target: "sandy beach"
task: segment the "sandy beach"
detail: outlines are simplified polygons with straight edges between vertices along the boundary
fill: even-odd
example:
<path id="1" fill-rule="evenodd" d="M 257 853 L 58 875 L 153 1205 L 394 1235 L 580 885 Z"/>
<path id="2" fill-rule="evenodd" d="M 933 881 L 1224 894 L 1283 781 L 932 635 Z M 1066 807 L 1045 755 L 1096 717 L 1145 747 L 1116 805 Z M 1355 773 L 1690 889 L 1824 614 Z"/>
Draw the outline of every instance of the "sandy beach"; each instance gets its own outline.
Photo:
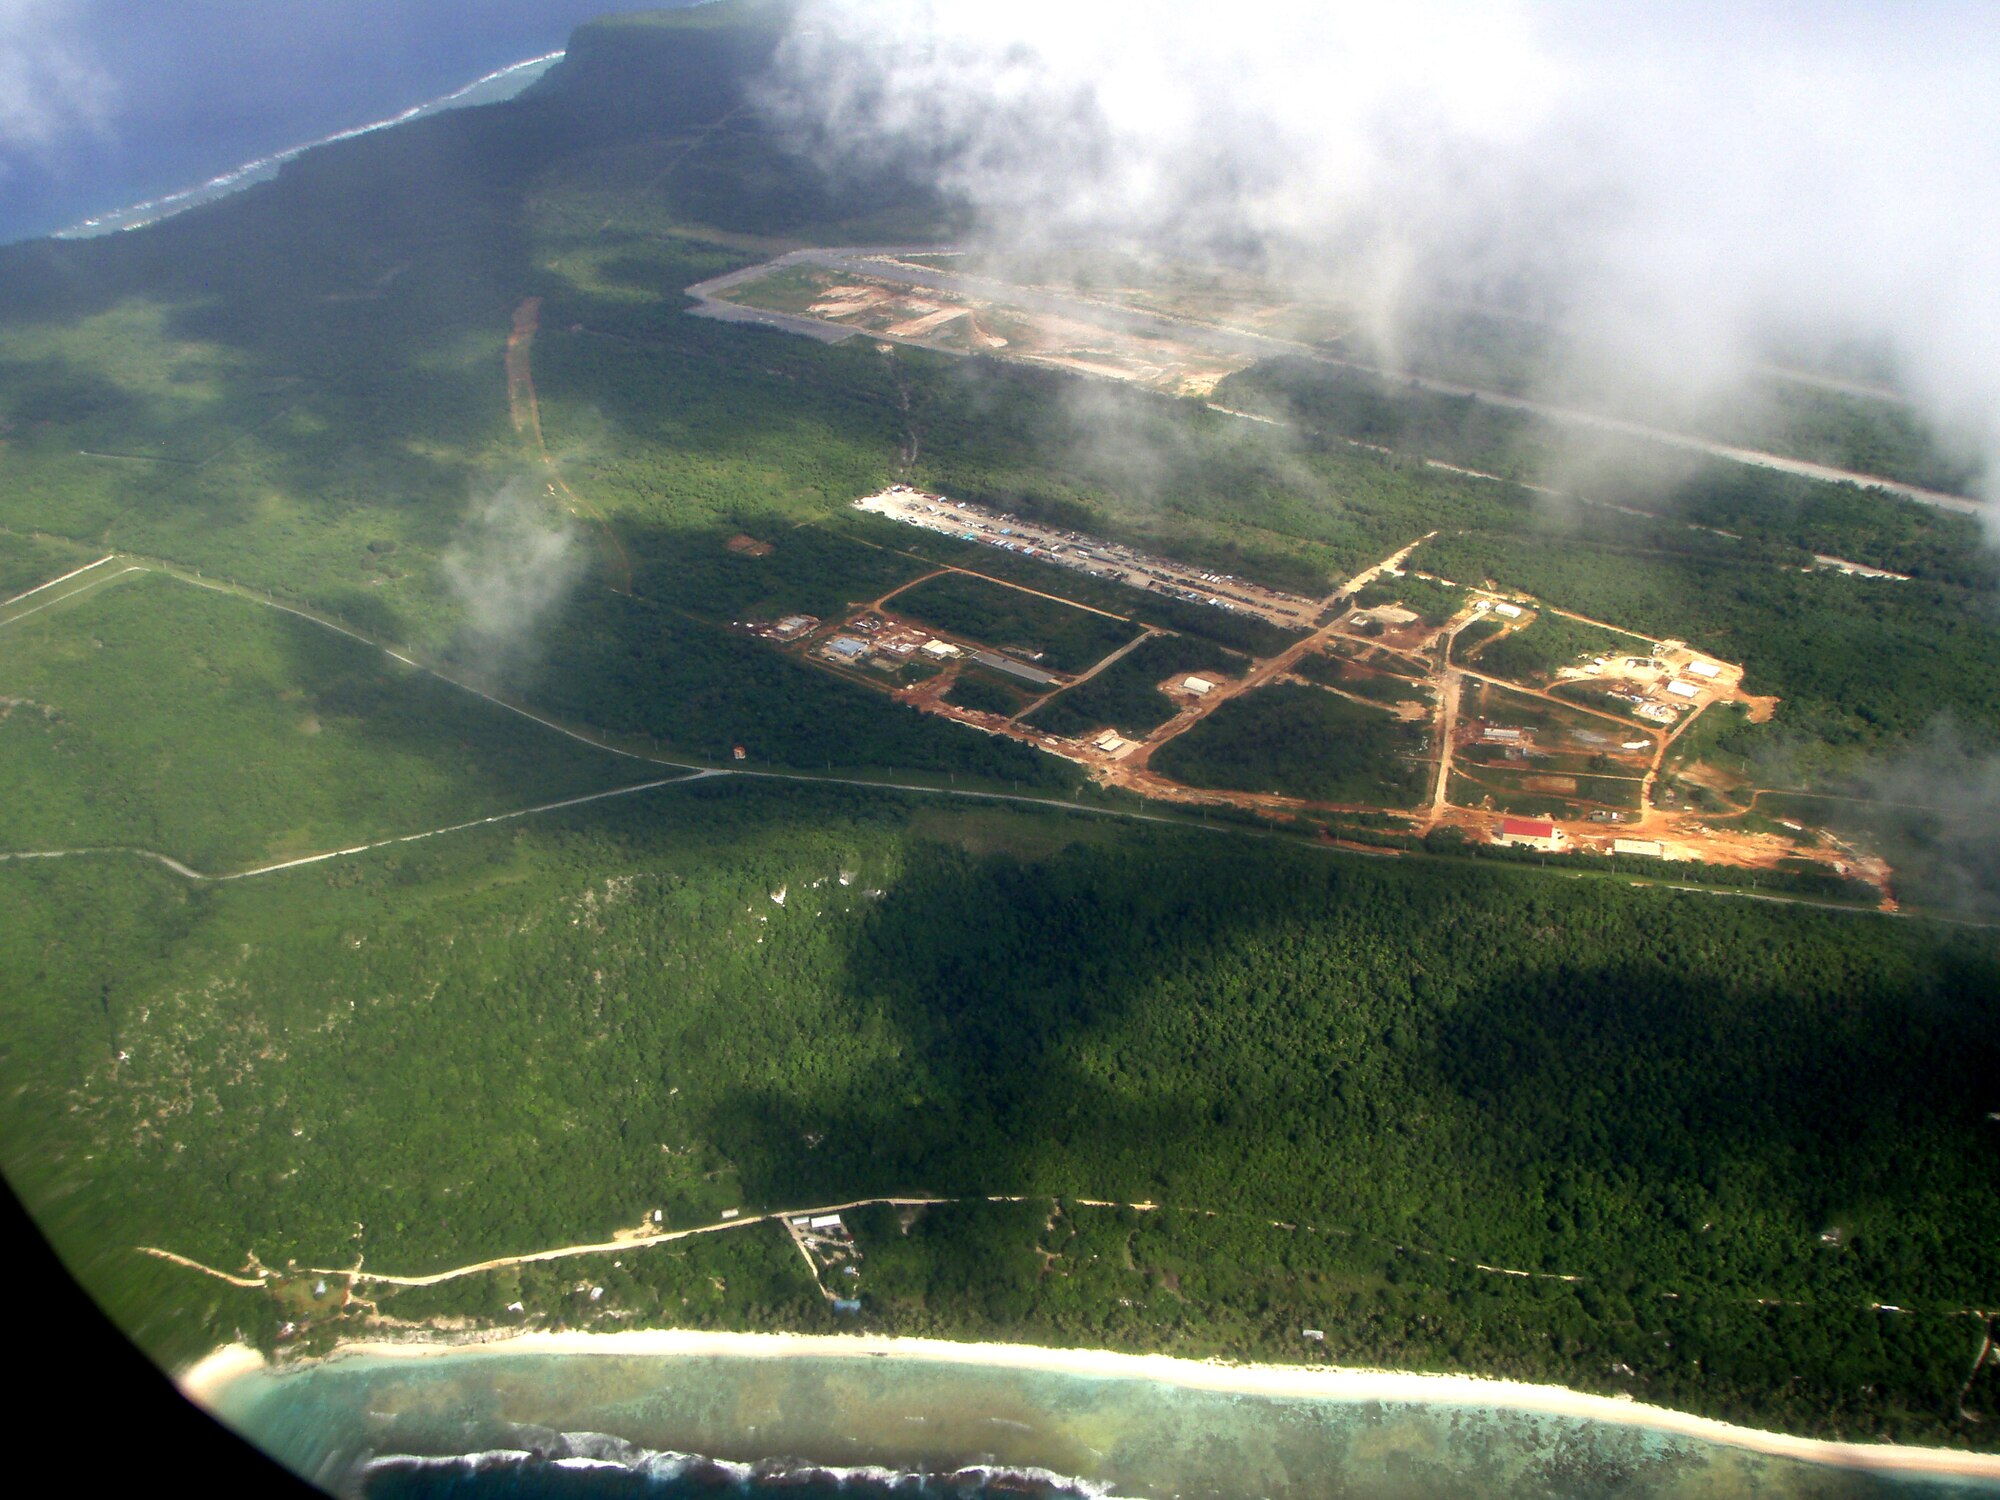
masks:
<path id="1" fill-rule="evenodd" d="M 1791 1460 L 1870 1471 L 1952 1476 L 2000 1481 L 2000 1456 L 1933 1448 L 1823 1441 L 1763 1431 L 1623 1399 L 1507 1380 L 1333 1367 L 1229 1363 L 1095 1350 L 864 1335 L 840 1336 L 651 1330 L 610 1333 L 525 1333 L 490 1342 L 470 1344 L 359 1341 L 340 1345 L 329 1357 L 425 1358 L 597 1354 L 626 1356 L 782 1359 L 885 1356 L 902 1360 L 1168 1383 L 1182 1387 L 1256 1396 L 1496 1407 L 1637 1427 Z M 266 1367 L 262 1355 L 240 1344 L 214 1350 L 178 1378 L 179 1387 L 187 1397 L 208 1410 L 231 1381 Z"/>

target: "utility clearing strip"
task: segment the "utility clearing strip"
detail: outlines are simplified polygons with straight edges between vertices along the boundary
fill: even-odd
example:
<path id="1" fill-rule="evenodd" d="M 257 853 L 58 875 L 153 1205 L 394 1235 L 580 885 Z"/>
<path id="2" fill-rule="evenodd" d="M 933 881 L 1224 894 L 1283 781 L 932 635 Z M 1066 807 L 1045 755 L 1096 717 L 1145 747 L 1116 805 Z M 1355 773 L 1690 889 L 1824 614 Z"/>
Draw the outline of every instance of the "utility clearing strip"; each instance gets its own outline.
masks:
<path id="1" fill-rule="evenodd" d="M 10 606 L 77 576 L 113 559 L 117 554 L 113 552 L 92 562 L 0 602 L 0 608 Z"/>

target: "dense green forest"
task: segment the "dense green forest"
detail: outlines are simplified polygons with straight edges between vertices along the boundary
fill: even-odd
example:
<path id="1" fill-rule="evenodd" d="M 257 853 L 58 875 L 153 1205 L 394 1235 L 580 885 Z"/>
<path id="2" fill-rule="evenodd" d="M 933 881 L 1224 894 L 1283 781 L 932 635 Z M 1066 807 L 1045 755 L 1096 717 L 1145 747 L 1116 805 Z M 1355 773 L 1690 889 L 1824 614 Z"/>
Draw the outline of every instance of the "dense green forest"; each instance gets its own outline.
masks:
<path id="1" fill-rule="evenodd" d="M 1217 400 L 1298 424 L 1322 439 L 1379 446 L 1526 482 L 1559 470 L 1569 434 L 1547 420 L 1470 395 L 1451 395 L 1350 367 L 1294 357 L 1263 361 L 1222 381 Z M 1771 375 L 1748 378 L 1728 399 L 1668 422 L 1718 439 L 1947 493 L 1972 494 L 1985 469 L 1970 444 L 1943 436 L 1894 393 L 1868 397 L 1806 380 Z M 1403 355 L 1419 370 L 1510 394 L 1533 395 L 1538 382 L 1534 368 L 1506 355 L 1491 364 L 1468 346 L 1495 330 L 1492 321 L 1469 315 L 1440 323 L 1429 349 L 1420 331 Z M 1650 444 L 1621 444 L 1630 458 L 1645 462 Z M 1648 421 L 1643 403 L 1634 403 L 1621 414 Z M 1518 344 L 1517 330 L 1509 329 L 1496 342 Z"/>
<path id="2" fill-rule="evenodd" d="M 1417 759 L 1424 731 L 1399 721 L 1390 713 L 1311 686 L 1276 683 L 1230 700 L 1185 733 L 1166 743 L 1152 758 L 1152 767 L 1190 786 L 1270 792 L 1321 801 L 1394 806 L 1410 806 L 1423 792 L 1426 771 Z"/>
<path id="3" fill-rule="evenodd" d="M 1057 813 L 938 809 L 876 793 L 704 783 L 211 889 L 126 860 L 0 868 L 11 913 L 0 954 L 8 1171 L 97 1292 L 162 1352 L 184 1351 L 263 1316 L 125 1248 L 155 1242 L 214 1263 L 341 1265 L 360 1220 L 371 1267 L 413 1271 L 603 1236 L 658 1206 L 672 1225 L 711 1222 L 723 1208 L 815 1203 L 885 1192 L 1077 1194 L 1246 1216 L 1140 1260 L 1177 1275 L 1171 1334 L 1130 1321 L 1084 1287 L 1038 1289 L 1026 1302 L 971 1261 L 897 1326 L 1099 1332 L 1125 1343 L 1297 1356 L 1293 1307 L 1350 1312 L 1342 1349 L 1426 1366 L 1496 1366 L 1601 1386 L 1606 1347 L 1642 1373 L 1640 1392 L 1828 1431 L 1951 1431 L 1926 1391 L 1961 1377 L 1972 1330 L 1941 1319 L 1929 1356 L 1864 1342 L 1816 1377 L 1841 1384 L 1839 1406 L 1760 1401 L 1746 1376 L 1861 1331 L 1849 1309 L 1882 1300 L 1934 1317 L 1983 1297 L 1997 1271 L 1986 1116 L 1999 1059 L 1988 1000 L 2000 978 L 1992 937 L 1507 869 L 1375 862 L 1212 832 L 1159 832 Z M 1455 1269 L 1437 1255 L 1585 1277 L 1557 1308 Z M 1719 1362 L 1713 1389 L 1657 1332 L 1698 1311 Z M 1755 1298 L 1803 1299 L 1830 1316 L 1772 1331 Z M 1319 1251 L 1249 1224 L 1276 1218 L 1355 1238 Z M 743 1327 L 786 1321 L 762 1300 L 712 1310 Z"/>
<path id="4" fill-rule="evenodd" d="M 1433 580 L 1406 573 L 1403 577 L 1382 576 L 1353 595 L 1352 602 L 1356 607 L 1369 608 L 1391 604 L 1399 604 L 1415 613 L 1428 625 L 1442 625 L 1467 604 L 1467 598 L 1462 592 Z"/>
<path id="5" fill-rule="evenodd" d="M 1073 607 L 964 573 L 952 571 L 927 580 L 896 595 L 889 606 L 898 615 L 1036 660 L 1051 670 L 1078 674 L 1137 636 L 1138 628 L 1132 621 Z"/>
<path id="6" fill-rule="evenodd" d="M 1237 675 L 1249 664 L 1246 658 L 1210 643 L 1181 636 L 1155 636 L 1087 681 L 1056 695 L 1029 719 L 1033 726 L 1061 735 L 1073 736 L 1108 725 L 1129 736 L 1142 736 L 1166 723 L 1176 712 L 1175 704 L 1158 690 L 1162 681 L 1187 674 L 1212 673 L 1217 679 Z"/>
<path id="7" fill-rule="evenodd" d="M 1649 652 L 1651 643 L 1542 609 L 1527 626 L 1510 632 L 1482 649 L 1476 658 L 1479 671 L 1519 681 L 1541 684 L 1553 678 L 1559 668 L 1577 666 L 1592 657 Z"/>
<path id="8" fill-rule="evenodd" d="M 1989 932 L 1635 885 L 1696 872 L 1552 862 L 1345 828 L 1405 857 L 1367 859 L 1224 826 L 1173 829 L 1072 812 L 774 779 L 799 772 L 1073 797 L 1074 766 L 903 706 L 731 628 L 794 609 L 827 618 L 951 562 L 1125 617 L 954 583 L 959 614 L 1081 667 L 1151 625 L 1173 630 L 1040 710 L 1045 727 L 1144 729 L 1171 711 L 1155 684 L 1297 639 L 1265 623 L 852 513 L 853 498 L 900 477 L 1320 596 L 1435 527 L 1416 565 L 1466 583 L 1486 579 L 1748 663 L 1751 690 L 1785 695 L 1776 723 L 1718 730 L 1718 750 L 1806 782 L 1856 754 L 1910 746 L 1947 710 L 1976 750 L 2000 737 L 1993 562 L 1969 521 L 1859 491 L 1718 466 L 1602 487 L 1571 513 L 1522 490 L 1160 396 L 999 362 L 813 341 L 686 316 L 682 286 L 801 243 L 945 238 L 952 208 L 894 171 L 832 179 L 786 145 L 744 92 L 779 35 L 777 9 L 729 0 L 653 26 L 591 27 L 530 96 L 316 149 L 264 186 L 131 235 L 0 248 L 0 598 L 117 549 L 324 613 L 365 640 L 155 572 L 0 624 L 1 853 L 78 840 L 227 866 L 399 836 L 657 775 L 395 663 L 386 644 L 595 734 L 748 772 L 441 835 L 222 885 L 120 854 L 0 864 L 0 1165 L 86 1284 L 156 1357 L 180 1362 L 240 1330 L 267 1342 L 301 1293 L 252 1294 L 133 1253 L 154 1243 L 220 1266 L 353 1263 L 410 1271 L 600 1238 L 654 1210 L 683 1227 L 741 1209 L 899 1192 L 1043 1199 L 937 1208 L 903 1229 L 860 1214 L 867 1326 L 1296 1358 L 1308 1318 L 1343 1361 L 1521 1373 L 1816 1431 L 1988 1444 L 1953 1406 L 2000 1269 L 1992 1143 L 2000 958 Z M 836 1327 L 786 1242 L 754 1227 L 580 1271 L 564 1261 L 395 1297 L 385 1311 L 583 1323 L 576 1276 L 605 1278 L 609 1313 L 722 1327 Z M 1281 683 L 1229 703 L 1158 758 L 1196 783 L 1375 803 L 1418 796 L 1417 728 L 1319 687 Z M 528 298 L 542 298 L 531 361 L 548 461 L 510 414 L 504 346 Z M 1819 551 L 1912 575 L 1882 584 L 1803 570 Z M 1368 409 L 1427 443 L 1451 415 L 1398 412 Z M 1082 1208 L 1079 1197 L 1164 1203 L 1151 1216 Z M 1583 1280 L 1486 1275 L 1473 1261 Z"/>

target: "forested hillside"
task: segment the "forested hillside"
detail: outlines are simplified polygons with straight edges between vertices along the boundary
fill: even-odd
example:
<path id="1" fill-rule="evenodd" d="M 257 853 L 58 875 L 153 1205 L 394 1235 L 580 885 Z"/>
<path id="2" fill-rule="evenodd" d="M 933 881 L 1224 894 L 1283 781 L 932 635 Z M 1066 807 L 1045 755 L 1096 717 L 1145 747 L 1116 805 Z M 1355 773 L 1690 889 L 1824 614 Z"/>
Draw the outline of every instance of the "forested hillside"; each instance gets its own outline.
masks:
<path id="1" fill-rule="evenodd" d="M 2000 951 L 1991 930 L 1658 885 L 1685 870 L 1485 852 L 1352 824 L 1390 852 L 1371 859 L 1240 824 L 1199 827 L 1085 784 L 1075 764 L 931 715 L 780 651 L 744 627 L 795 612 L 832 620 L 954 561 L 1054 596 L 1031 603 L 962 574 L 916 586 L 902 603 L 1077 668 L 1149 627 L 1168 631 L 1038 714 L 1052 729 L 1160 723 L 1171 673 L 1233 674 L 1299 638 L 1265 622 L 853 512 L 853 499 L 898 480 L 1044 517 L 1318 597 L 1435 529 L 1410 566 L 1700 644 L 1784 699 L 1770 725 L 1730 722 L 1715 742 L 1804 786 L 1918 742 L 1943 711 L 1979 746 L 2000 737 L 1993 564 L 1966 521 L 1853 490 L 1711 467 L 1564 511 L 1526 489 L 1079 375 L 851 340 L 840 345 L 688 316 L 685 286 L 803 244 L 946 239 L 959 210 L 903 175 L 830 178 L 759 110 L 753 85 L 783 10 L 723 0 L 697 10 L 593 26 L 529 96 L 316 150 L 266 185 L 135 234 L 0 249 L 0 771 L 0 1165 L 89 1289 L 162 1361 L 302 1322 L 304 1348 L 359 1327 L 286 1265 L 422 1272 L 746 1211 L 896 1194 L 962 1199 L 903 1223 L 863 1210 L 859 1326 L 1528 1375 L 1812 1431 L 1994 1446 L 1993 1386 L 1960 1393 L 1999 1280 Z M 564 1261 L 382 1296 L 389 1318 L 840 1328 L 773 1225 L 752 1225 L 582 1272 Z M 1312 656 L 1294 681 L 1231 700 L 1163 756 L 1193 782 L 1413 805 L 1431 746 L 1384 707 L 1419 690 Z M 1369 394 L 1374 438 L 1499 442 L 1484 415 L 1387 407 Z M 1548 617 L 1493 649 L 1526 672 L 1602 635 Z M 22 602 L 11 596 L 110 552 L 151 573 Z M 253 1254 L 281 1276 L 255 1292 L 137 1252 L 146 1244 L 233 1272 Z M 698 766 L 731 773 L 497 820 Z M 1911 575 L 1875 582 L 1806 569 L 1819 551 Z M 1385 578 L 1425 614 L 1450 614 L 1462 591 Z M 229 882 L 197 878 L 307 854 L 318 862 Z M 1830 888 L 1772 871 L 1763 896 Z M 585 1273 L 610 1287 L 596 1313 L 574 1296 Z"/>

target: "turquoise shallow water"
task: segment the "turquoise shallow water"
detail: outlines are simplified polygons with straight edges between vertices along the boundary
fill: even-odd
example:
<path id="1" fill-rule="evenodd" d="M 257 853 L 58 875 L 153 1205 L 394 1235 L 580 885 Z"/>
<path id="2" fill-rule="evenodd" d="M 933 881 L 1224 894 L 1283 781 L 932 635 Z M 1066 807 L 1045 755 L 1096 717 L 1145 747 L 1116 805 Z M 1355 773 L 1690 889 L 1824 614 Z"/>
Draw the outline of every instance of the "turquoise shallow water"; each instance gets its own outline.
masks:
<path id="1" fill-rule="evenodd" d="M 220 1414 L 266 1451 L 336 1493 L 391 1500 L 422 1496 L 705 1495 L 783 1490 L 788 1495 L 1073 1493 L 1143 1497 L 1361 1497 L 1402 1500 L 1454 1497 L 1819 1497 L 2000 1495 L 1997 1485 L 1861 1475 L 1595 1421 L 1486 1408 L 1231 1395 L 1137 1379 L 1014 1371 L 860 1356 L 796 1358 L 492 1354 L 409 1360 L 353 1357 L 289 1373 L 249 1375 L 227 1388 Z"/>

